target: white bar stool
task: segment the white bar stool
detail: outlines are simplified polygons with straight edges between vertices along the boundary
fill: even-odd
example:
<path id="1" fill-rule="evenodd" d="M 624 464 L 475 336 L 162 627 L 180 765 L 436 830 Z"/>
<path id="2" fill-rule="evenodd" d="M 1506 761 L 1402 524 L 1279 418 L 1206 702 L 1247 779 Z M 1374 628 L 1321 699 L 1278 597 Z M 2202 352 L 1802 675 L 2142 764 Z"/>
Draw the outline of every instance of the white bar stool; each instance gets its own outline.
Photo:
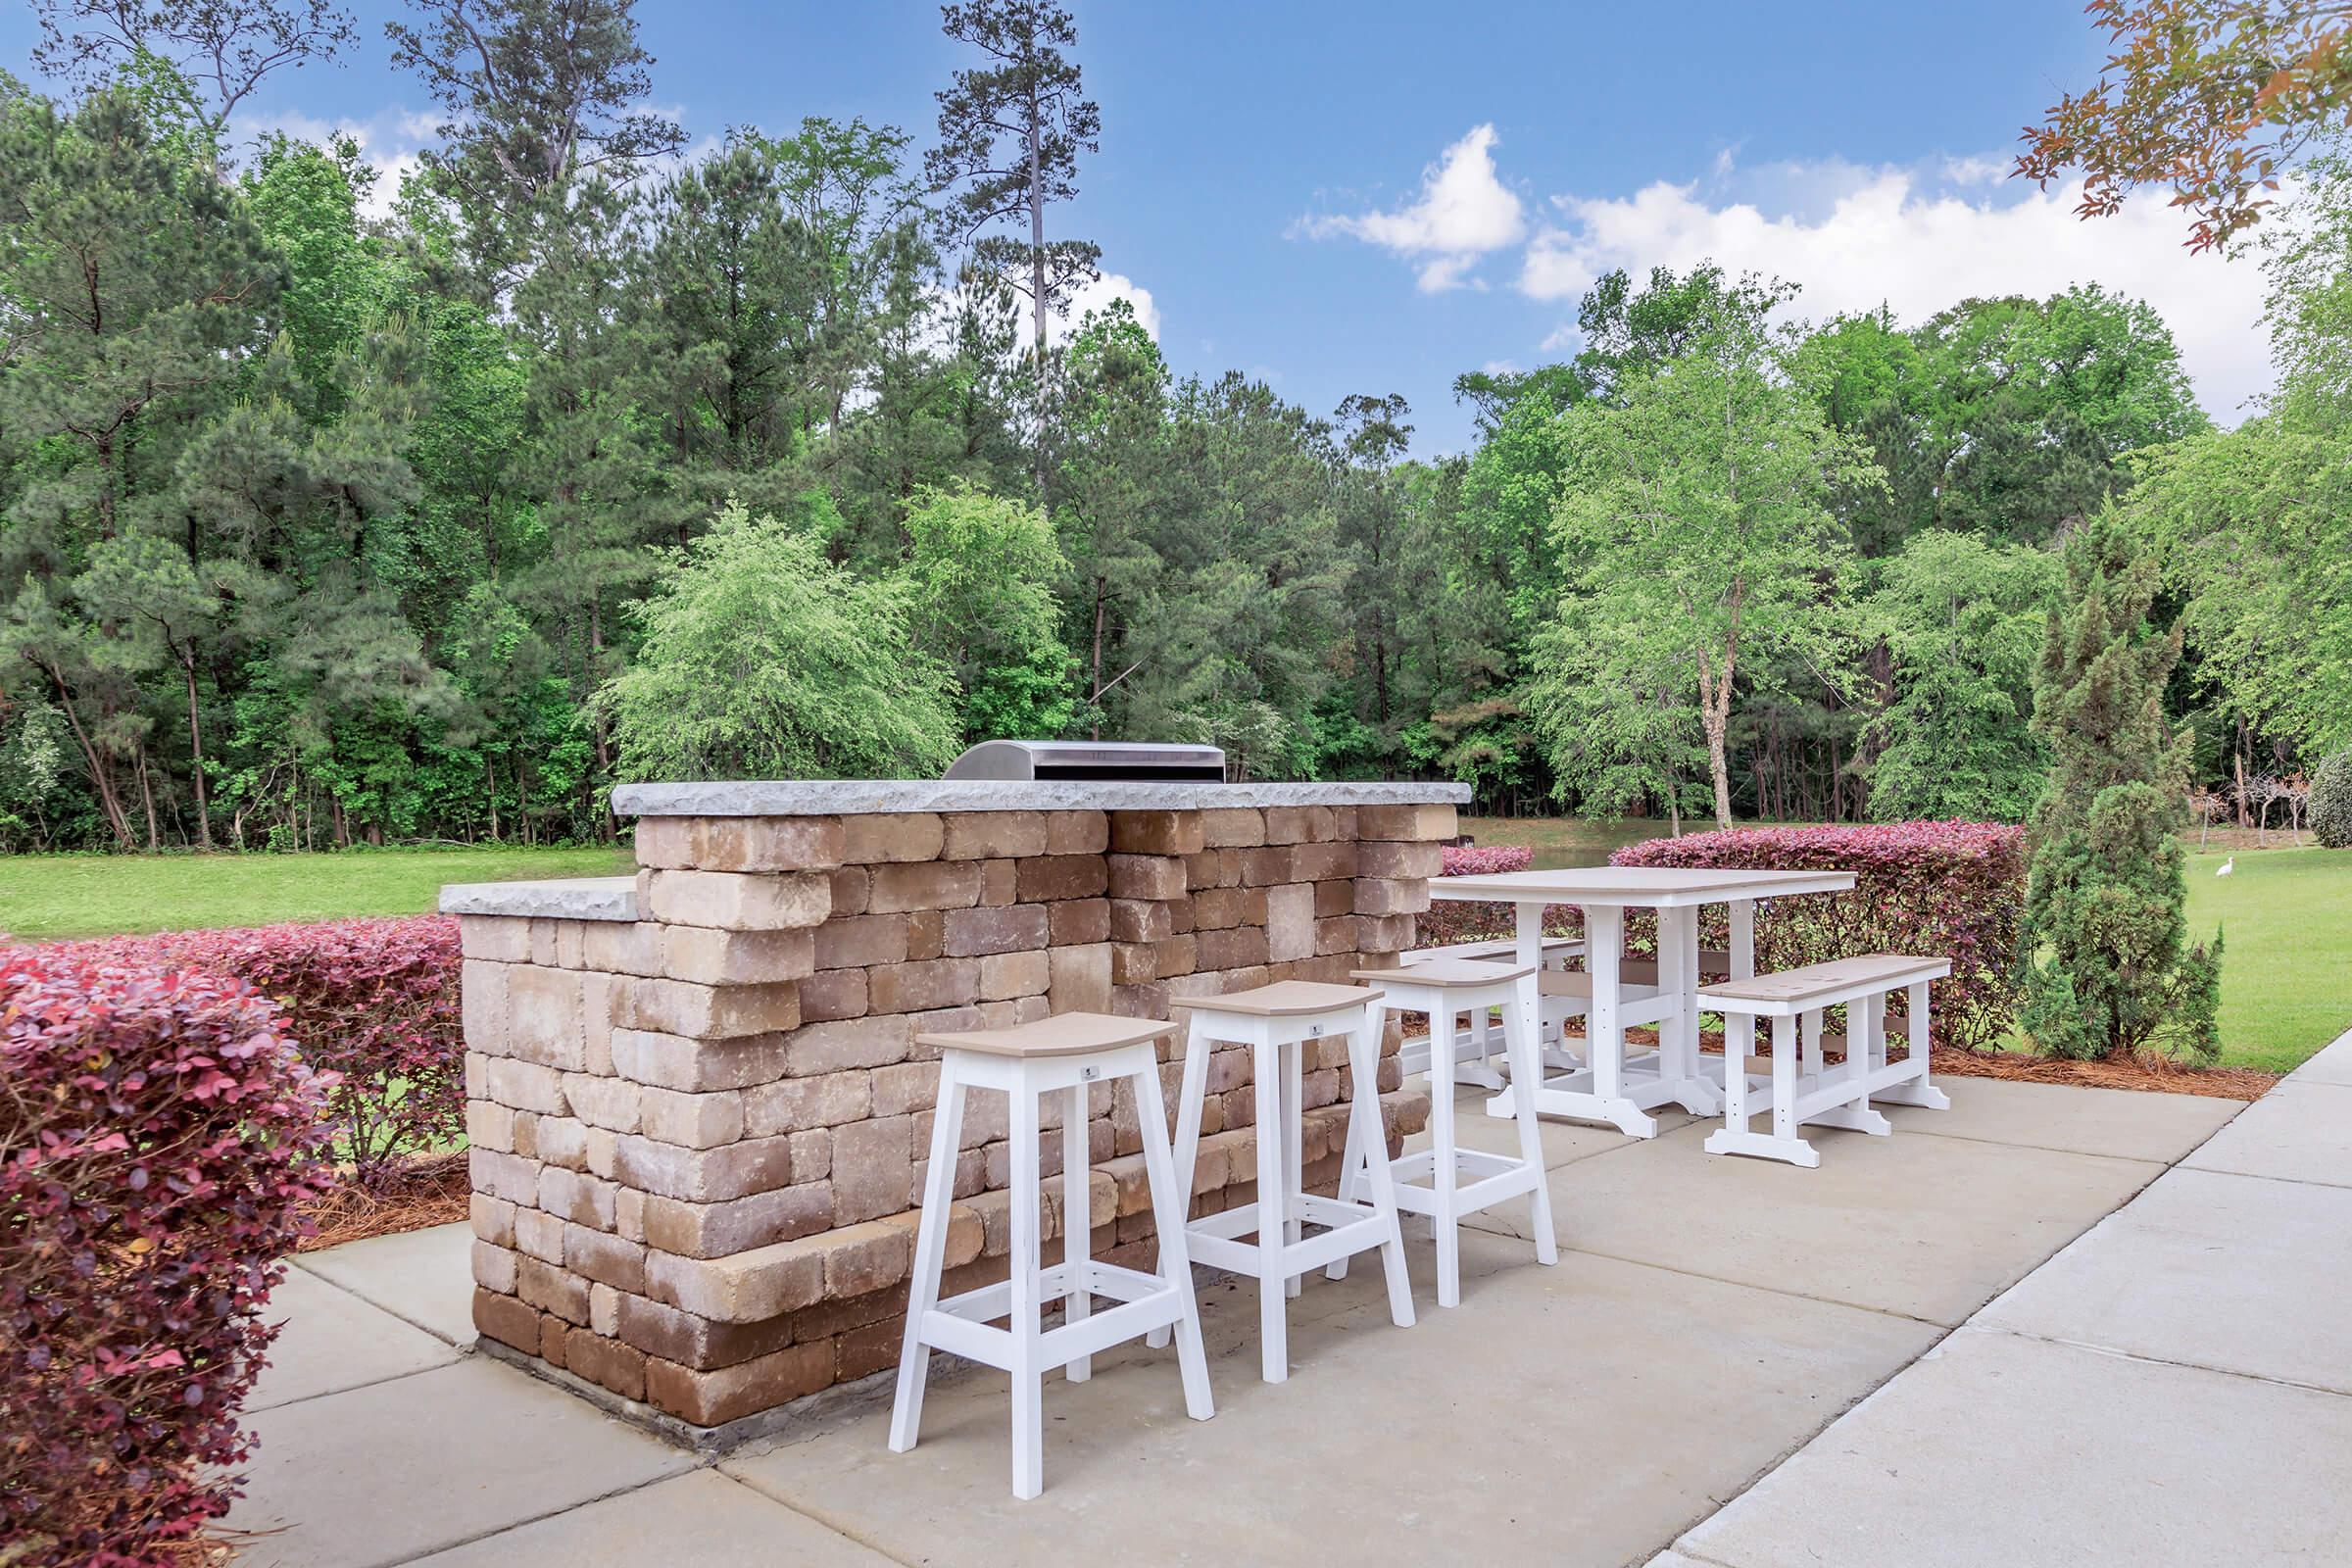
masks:
<path id="1" fill-rule="evenodd" d="M 915 1446 L 931 1348 L 1007 1371 L 1011 1376 L 1012 1492 L 1030 1499 L 1042 1491 L 1042 1384 L 1045 1371 L 1066 1365 L 1072 1383 L 1088 1379 L 1092 1353 L 1136 1337 L 1175 1335 L 1188 1414 L 1200 1421 L 1214 1414 L 1186 1246 L 1187 1185 L 1177 1181 L 1152 1043 L 1174 1031 L 1172 1022 L 1072 1012 L 1010 1028 L 917 1035 L 918 1043 L 942 1050 L 940 1089 L 916 1243 L 889 1446 L 900 1453 Z M 971 1088 L 1002 1090 L 1010 1097 L 1009 1279 L 940 1300 L 938 1297 L 965 1093 Z M 1090 1259 L 1088 1085 L 1122 1077 L 1137 1080 L 1147 1176 L 1160 1247 L 1156 1276 Z M 1063 1260 L 1050 1269 L 1040 1266 L 1040 1095 L 1066 1092 L 1063 1125 Z M 1056 1299 L 1066 1302 L 1062 1325 L 1043 1332 L 1040 1310 Z M 1097 1295 L 1117 1303 L 1097 1314 L 1091 1307 Z"/>
<path id="2" fill-rule="evenodd" d="M 1473 960 L 1433 960 L 1396 969 L 1354 971 L 1353 979 L 1378 982 L 1384 993 L 1379 1009 L 1427 1014 L 1431 1023 L 1432 1148 L 1387 1161 L 1385 1148 L 1374 1153 L 1351 1119 L 1340 1189 L 1342 1199 L 1353 1197 L 1369 1166 L 1390 1165 L 1398 1208 L 1430 1216 L 1436 1240 L 1439 1304 L 1447 1308 L 1459 1303 L 1458 1225 L 1460 1217 L 1527 1194 L 1538 1261 L 1556 1265 L 1557 1255 L 1536 1112 L 1524 1102 L 1515 1111 L 1520 1152 L 1517 1157 L 1456 1147 L 1453 1095 L 1448 1091 L 1456 1015 L 1498 1008 L 1513 1080 L 1528 1083 L 1540 1081 L 1535 1042 L 1527 1038 L 1524 991 L 1534 983 L 1537 970 Z M 1330 1266 L 1333 1279 L 1345 1275 L 1345 1258 Z"/>
<path id="3" fill-rule="evenodd" d="M 1503 1067 L 1505 1056 L 1485 1009 L 1470 1012 L 1466 1050 L 1462 1041 L 1455 1042 L 1454 1082 L 1498 1092 L 1504 1086 Z M 1402 955 L 1399 962 L 1410 967 L 1434 961 L 1468 959 L 1510 967 L 1516 967 L 1516 940 L 1505 938 L 1465 942 L 1411 951 Z M 1582 956 L 1586 946 L 1580 939 L 1547 936 L 1541 943 L 1542 966 L 1548 970 L 1564 970 L 1569 960 Z M 1427 1071 L 1431 1049 L 1426 1041 L 1417 1046 L 1408 1040 L 1402 1055 L 1402 1070 L 1407 1074 Z M 1550 1066 L 1571 1067 L 1564 1050 L 1554 1050 L 1545 1059 Z"/>
<path id="4" fill-rule="evenodd" d="M 1379 991 L 1293 979 L 1228 995 L 1184 1000 L 1174 1004 L 1190 1007 L 1177 1136 L 1178 1185 L 1189 1195 L 1196 1161 L 1208 1058 L 1216 1041 L 1244 1044 L 1252 1048 L 1257 1200 L 1189 1224 L 1192 1259 L 1257 1280 L 1261 1328 L 1261 1374 L 1268 1384 L 1287 1381 L 1287 1297 L 1298 1294 L 1302 1275 L 1367 1249 L 1381 1248 L 1393 1323 L 1403 1328 L 1414 1322 L 1396 1199 L 1386 1160 L 1371 1162 L 1367 1200 L 1328 1199 L 1302 1193 L 1302 1053 L 1304 1042 L 1335 1034 L 1347 1035 L 1353 1091 L 1349 1127 L 1383 1127 L 1376 1078 L 1381 1025 Z M 1311 1238 L 1302 1237 L 1305 1223 L 1327 1228 Z"/>

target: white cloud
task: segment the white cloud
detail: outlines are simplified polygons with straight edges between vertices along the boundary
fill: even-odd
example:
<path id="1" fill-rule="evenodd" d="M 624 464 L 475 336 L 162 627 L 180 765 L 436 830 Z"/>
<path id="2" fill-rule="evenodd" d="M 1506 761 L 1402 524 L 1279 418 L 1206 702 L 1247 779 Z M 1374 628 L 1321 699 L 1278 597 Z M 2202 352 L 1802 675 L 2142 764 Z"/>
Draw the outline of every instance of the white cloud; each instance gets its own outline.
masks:
<path id="1" fill-rule="evenodd" d="M 1104 311 L 1115 298 L 1128 299 L 1141 325 L 1155 342 L 1160 338 L 1160 316 L 1152 292 L 1123 274 L 1105 271 L 1096 281 L 1079 286 L 1064 309 L 1050 314 L 1049 331 L 1054 344 L 1064 343 L 1073 335 L 1089 311 Z"/>
<path id="2" fill-rule="evenodd" d="M 1302 219 L 1293 230 L 1314 238 L 1352 237 L 1386 248 L 1417 264 L 1418 287 L 1429 293 L 1466 285 L 1485 286 L 1468 273 L 1482 256 L 1517 243 L 1526 234 L 1522 199 L 1498 178 L 1492 154 L 1497 136 L 1492 123 L 1477 126 L 1424 170 L 1419 198 L 1396 211 Z"/>
<path id="3" fill-rule="evenodd" d="M 1770 216 L 1749 202 L 1711 202 L 1693 186 L 1658 181 L 1624 199 L 1554 198 L 1556 220 L 1535 235 L 1525 253 L 1518 287 L 1536 300 L 1574 300 L 1601 273 L 1622 267 L 1639 276 L 1657 264 L 1683 270 L 1710 259 L 1734 273 L 1750 270 L 1802 284 L 1797 308 L 1811 318 L 1886 306 L 1913 324 L 1964 299 L 2016 293 L 2041 297 L 2086 282 L 2147 300 L 2170 324 L 2204 408 L 2218 418 L 2233 423 L 2271 383 L 2266 336 L 2259 326 L 2263 280 L 2256 264 L 2185 252 L 2186 227 L 2179 212 L 2144 200 L 2111 218 L 2084 221 L 2075 217 L 2073 192 L 1998 186 L 1995 195 L 1961 195 L 1915 171 L 1881 170 L 1837 195 L 1818 216 Z M 1946 181 L 1983 188 L 1988 160 L 1954 160 L 1942 170 Z M 1850 165 L 1824 172 L 1839 185 L 1848 185 Z M 1544 343 L 1547 350 L 1573 340 L 1565 326 Z"/>
<path id="4" fill-rule="evenodd" d="M 299 141 L 322 146 L 338 135 L 348 135 L 357 142 L 364 160 L 378 175 L 362 205 L 362 216 L 371 220 L 388 216 L 399 193 L 401 179 L 419 167 L 419 153 L 433 138 L 437 122 L 433 117 L 394 106 L 378 111 L 365 121 L 346 116 L 327 121 L 290 110 L 265 117 L 238 115 L 229 126 L 229 145 L 241 154 L 269 134 L 280 133 Z"/>

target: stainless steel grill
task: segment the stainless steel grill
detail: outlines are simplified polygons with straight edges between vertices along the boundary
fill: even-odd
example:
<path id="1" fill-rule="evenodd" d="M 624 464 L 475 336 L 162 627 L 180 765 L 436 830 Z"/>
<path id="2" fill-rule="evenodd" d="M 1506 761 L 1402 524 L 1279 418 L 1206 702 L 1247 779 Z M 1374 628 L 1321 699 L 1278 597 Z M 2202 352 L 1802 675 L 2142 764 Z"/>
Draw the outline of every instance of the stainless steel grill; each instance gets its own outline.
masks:
<path id="1" fill-rule="evenodd" d="M 1214 746 L 1152 743 L 994 740 L 970 747 L 942 775 L 949 780 L 1029 780 L 1224 781 L 1225 761 L 1221 749 Z"/>

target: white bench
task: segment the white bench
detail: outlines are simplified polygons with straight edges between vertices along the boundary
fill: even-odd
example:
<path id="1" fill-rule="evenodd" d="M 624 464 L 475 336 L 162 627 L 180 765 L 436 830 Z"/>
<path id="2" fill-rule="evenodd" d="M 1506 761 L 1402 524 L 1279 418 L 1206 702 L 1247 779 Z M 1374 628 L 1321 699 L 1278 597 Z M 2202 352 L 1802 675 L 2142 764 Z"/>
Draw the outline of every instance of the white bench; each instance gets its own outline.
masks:
<path id="1" fill-rule="evenodd" d="M 1704 1146 L 1708 1152 L 1747 1154 L 1817 1168 L 1820 1155 L 1796 1131 L 1807 1123 L 1884 1135 L 1891 1129 L 1870 1101 L 1948 1109 L 1948 1098 L 1930 1084 L 1929 985 L 1951 972 L 1947 958 L 1874 954 L 1701 987 L 1695 999 L 1699 1010 L 1720 1012 L 1725 1020 L 1725 1126 L 1709 1136 Z M 1772 1130 L 1764 1134 L 1751 1130 L 1747 1059 L 1753 1048 L 1757 1018 L 1774 1019 L 1769 1082 Z M 1907 993 L 1908 1055 L 1899 1064 L 1886 1062 L 1884 1009 L 1888 993 Z M 1834 1071 L 1823 1058 L 1822 1015 L 1825 1008 L 1847 1006 L 1845 1058 Z"/>

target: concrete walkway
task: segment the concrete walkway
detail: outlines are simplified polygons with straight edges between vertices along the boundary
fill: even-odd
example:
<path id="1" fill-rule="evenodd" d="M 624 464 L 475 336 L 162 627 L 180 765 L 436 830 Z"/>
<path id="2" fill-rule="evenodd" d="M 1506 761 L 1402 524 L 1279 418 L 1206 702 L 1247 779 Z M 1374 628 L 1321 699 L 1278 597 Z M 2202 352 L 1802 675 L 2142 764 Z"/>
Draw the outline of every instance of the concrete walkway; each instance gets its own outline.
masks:
<path id="1" fill-rule="evenodd" d="M 1654 1562 L 1654 1568 L 1871 1568 L 2004 1563 L 2268 1565 L 2352 1562 L 2352 1034 L 2345 1035 L 2121 1208 L 2013 1288 Z"/>
<path id="2" fill-rule="evenodd" d="M 1171 1356 L 1131 1347 L 1099 1358 L 1091 1383 L 1048 1387 L 1045 1496 L 1025 1505 L 1009 1497 L 1002 1375 L 935 1376 L 920 1447 L 889 1455 L 880 1399 L 708 1466 L 514 1368 L 468 1353 L 466 1238 L 462 1227 L 368 1242 L 303 1259 L 277 1300 L 291 1318 L 250 1416 L 262 1447 L 233 1526 L 253 1533 L 242 1562 L 288 1565 L 1023 1563 L 1052 1550 L 1111 1562 L 1640 1563 L 1670 1545 L 1711 1564 L 2046 1561 L 2045 1538 L 2082 1562 L 2199 1561 L 2195 1553 L 2095 1544 L 2123 1496 L 2165 1487 L 2247 1540 L 2264 1525 L 2344 1532 L 2346 1505 L 2294 1491 L 2352 1460 L 2343 1298 L 2352 1277 L 2337 1202 L 2352 1205 L 2352 1149 L 2306 1147 L 2342 1123 L 2300 1098 L 2352 1095 L 2352 1044 L 2342 1043 L 2259 1106 L 2177 1097 L 1953 1079 L 1950 1113 L 1895 1109 L 1892 1139 L 1822 1132 L 1819 1171 L 1703 1155 L 1688 1119 L 1648 1144 L 1559 1124 L 1544 1130 L 1562 1263 L 1536 1267 L 1511 1208 L 1465 1237 L 1463 1306 L 1436 1308 L 1427 1241 L 1411 1243 L 1419 1326 L 1390 1327 L 1374 1267 L 1309 1285 L 1292 1308 L 1294 1374 L 1281 1388 L 1257 1383 L 1253 1297 L 1222 1283 L 1202 1291 L 1217 1419 L 1186 1421 Z M 2227 1248 L 2209 1285 L 2174 1256 Z M 2079 1348 L 2121 1322 L 2145 1343 Z M 2160 1375 L 2190 1382 L 2117 1394 L 2115 1382 Z M 1465 1133 L 1500 1143 L 1466 1097 Z"/>

